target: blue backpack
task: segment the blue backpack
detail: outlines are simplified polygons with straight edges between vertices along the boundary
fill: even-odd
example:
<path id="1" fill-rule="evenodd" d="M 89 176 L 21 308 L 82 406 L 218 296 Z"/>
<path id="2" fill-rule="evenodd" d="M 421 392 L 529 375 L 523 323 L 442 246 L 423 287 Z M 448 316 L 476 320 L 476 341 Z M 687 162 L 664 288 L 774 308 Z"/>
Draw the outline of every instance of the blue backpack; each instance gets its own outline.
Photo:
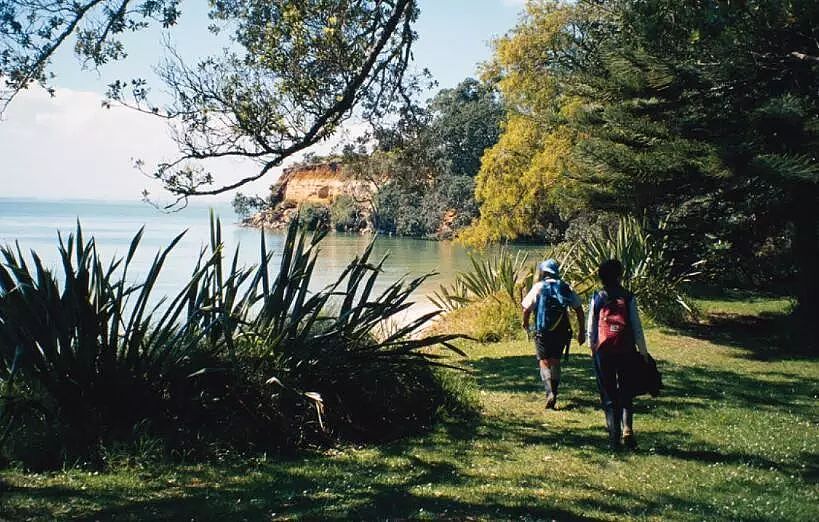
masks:
<path id="1" fill-rule="evenodd" d="M 564 332 L 569 330 L 569 321 L 566 313 L 568 289 L 566 283 L 559 281 L 544 281 L 537 302 L 537 308 L 535 324 L 536 331 L 541 332 Z"/>

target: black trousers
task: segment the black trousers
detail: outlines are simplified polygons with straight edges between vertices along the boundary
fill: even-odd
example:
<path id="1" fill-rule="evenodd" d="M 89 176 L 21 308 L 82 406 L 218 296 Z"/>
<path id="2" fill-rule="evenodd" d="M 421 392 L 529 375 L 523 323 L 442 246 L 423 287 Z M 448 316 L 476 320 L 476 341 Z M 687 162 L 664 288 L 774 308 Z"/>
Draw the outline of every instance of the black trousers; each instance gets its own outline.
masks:
<path id="1" fill-rule="evenodd" d="M 572 332 L 563 330 L 553 332 L 549 331 L 535 333 L 534 340 L 537 358 L 538 360 L 551 359 L 560 359 L 570 341 Z"/>
<path id="2" fill-rule="evenodd" d="M 602 406 L 606 414 L 606 418 L 609 430 L 614 434 L 621 433 L 621 421 L 623 426 L 631 429 L 633 413 L 633 391 L 630 385 L 631 367 L 634 355 L 633 353 L 608 353 L 604 350 L 598 350 L 594 357 L 594 365 Z"/>

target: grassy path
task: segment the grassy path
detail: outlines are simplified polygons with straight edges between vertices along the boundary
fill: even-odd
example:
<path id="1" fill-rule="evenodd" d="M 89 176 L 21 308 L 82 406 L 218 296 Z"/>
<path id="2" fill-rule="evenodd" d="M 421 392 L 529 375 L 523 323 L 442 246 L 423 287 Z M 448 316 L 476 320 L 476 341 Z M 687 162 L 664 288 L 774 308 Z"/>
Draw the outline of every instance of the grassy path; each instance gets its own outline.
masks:
<path id="1" fill-rule="evenodd" d="M 613 454 L 607 450 L 589 357 L 577 347 L 564 373 L 559 412 L 545 412 L 530 346 L 525 341 L 467 346 L 475 370 L 482 416 L 474 421 L 444 423 L 427 435 L 376 448 L 347 448 L 284 462 L 236 461 L 190 466 L 126 467 L 104 475 L 78 471 L 39 475 L 8 471 L 0 473 L 5 485 L 0 497 L 0 519 L 20 520 L 25 518 L 254 520 L 331 517 L 360 519 L 401 518 L 611 520 L 819 520 L 819 365 L 817 361 L 772 357 L 768 330 L 759 316 L 779 308 L 770 302 L 752 304 L 708 303 L 713 325 L 684 332 L 648 331 L 649 345 L 660 362 L 666 384 L 664 397 L 639 400 L 635 421 L 640 447 L 635 453 Z"/>

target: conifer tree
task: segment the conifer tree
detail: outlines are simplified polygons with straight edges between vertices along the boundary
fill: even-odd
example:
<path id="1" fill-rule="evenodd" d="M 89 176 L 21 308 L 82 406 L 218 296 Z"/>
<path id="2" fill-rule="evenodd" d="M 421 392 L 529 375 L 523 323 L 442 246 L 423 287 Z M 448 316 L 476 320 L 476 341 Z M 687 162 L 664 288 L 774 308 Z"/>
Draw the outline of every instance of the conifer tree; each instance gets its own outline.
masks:
<path id="1" fill-rule="evenodd" d="M 602 69 L 573 71 L 567 79 L 565 91 L 583 96 L 585 103 L 580 115 L 569 123 L 582 138 L 573 150 L 574 173 L 589 206 L 658 217 L 670 214 L 676 220 L 680 247 L 695 250 L 704 246 L 706 237 L 716 237 L 744 252 L 740 264 L 755 263 L 754 254 L 767 243 L 789 251 L 796 273 L 792 290 L 798 301 L 796 316 L 805 328 L 819 312 L 815 296 L 819 294 L 819 219 L 815 207 L 819 197 L 819 6 L 814 2 L 757 1 L 753 2 L 680 2 L 657 0 L 650 2 L 613 3 L 619 30 L 610 32 L 597 49 Z M 780 286 L 788 280 L 788 267 L 778 267 Z"/>

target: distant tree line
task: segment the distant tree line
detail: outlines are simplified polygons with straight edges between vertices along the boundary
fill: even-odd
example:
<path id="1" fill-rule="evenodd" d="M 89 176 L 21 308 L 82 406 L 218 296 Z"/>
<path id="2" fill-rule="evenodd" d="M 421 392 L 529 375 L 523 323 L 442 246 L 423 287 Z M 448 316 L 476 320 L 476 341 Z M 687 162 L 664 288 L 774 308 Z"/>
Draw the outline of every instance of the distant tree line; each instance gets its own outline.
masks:
<path id="1" fill-rule="evenodd" d="M 504 111 L 498 93 L 492 85 L 468 78 L 454 88 L 441 90 L 425 105 L 405 114 L 393 126 L 377 128 L 374 134 L 374 150 L 346 148 L 346 166 L 351 175 L 377 182 L 379 188 L 371 204 L 375 229 L 405 236 L 449 238 L 477 217 L 477 207 L 474 197 L 474 185 L 483 152 L 497 142 Z"/>
<path id="2" fill-rule="evenodd" d="M 415 104 L 396 121 L 388 125 L 377 126 L 370 134 L 344 147 L 343 154 L 324 158 L 313 155 L 306 156 L 303 164 L 308 165 L 331 161 L 343 163 L 344 174 L 372 190 L 336 197 L 331 204 L 302 203 L 302 221 L 309 227 L 327 227 L 347 231 L 367 228 L 387 233 L 416 237 L 452 238 L 478 216 L 478 209 L 474 195 L 475 181 L 484 151 L 495 144 L 500 134 L 504 110 L 498 93 L 492 85 L 468 77 L 454 88 L 441 90 L 424 105 Z M 268 199 L 237 194 L 234 199 L 234 210 L 241 216 L 282 203 L 275 195 L 280 188 L 275 184 Z"/>

